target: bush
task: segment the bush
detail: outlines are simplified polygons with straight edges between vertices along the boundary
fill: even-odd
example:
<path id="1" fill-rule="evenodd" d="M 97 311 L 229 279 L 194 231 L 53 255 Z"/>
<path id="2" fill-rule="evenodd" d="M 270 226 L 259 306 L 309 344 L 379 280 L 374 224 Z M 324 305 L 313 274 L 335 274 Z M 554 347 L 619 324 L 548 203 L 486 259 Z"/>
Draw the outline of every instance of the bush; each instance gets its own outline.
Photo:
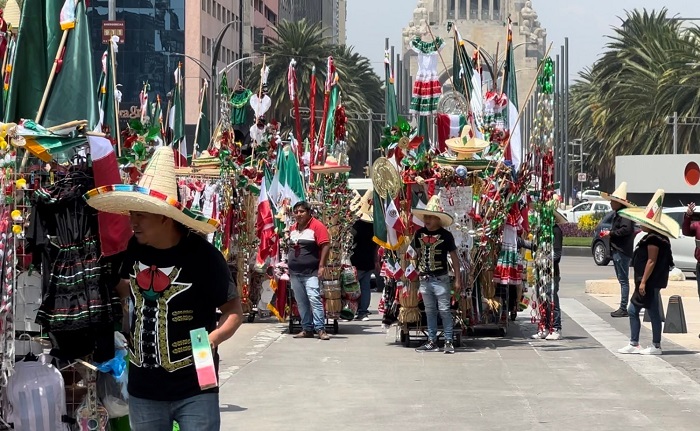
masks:
<path id="1" fill-rule="evenodd" d="M 585 232 L 592 232 L 595 228 L 599 222 L 601 218 L 596 215 L 598 214 L 585 214 L 580 217 L 578 223 L 578 228 Z"/>
<path id="2" fill-rule="evenodd" d="M 576 223 L 564 223 L 559 225 L 562 229 L 563 237 L 590 237 L 592 232 L 587 232 L 580 229 Z"/>

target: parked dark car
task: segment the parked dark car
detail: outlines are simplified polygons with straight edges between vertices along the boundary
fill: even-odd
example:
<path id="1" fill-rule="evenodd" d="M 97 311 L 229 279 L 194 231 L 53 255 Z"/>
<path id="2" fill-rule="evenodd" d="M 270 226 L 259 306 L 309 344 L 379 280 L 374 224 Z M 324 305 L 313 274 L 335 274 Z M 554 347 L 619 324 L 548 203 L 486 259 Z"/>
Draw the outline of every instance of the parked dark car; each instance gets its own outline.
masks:
<path id="1" fill-rule="evenodd" d="M 591 246 L 591 250 L 594 261 L 598 266 L 607 266 L 611 260 L 609 236 L 602 237 L 601 233 L 605 231 L 609 231 L 611 228 L 614 211 L 610 211 L 603 217 L 593 231 L 593 236 Z M 636 222 L 634 226 L 635 230 L 635 235 L 642 230 L 637 226 Z"/>

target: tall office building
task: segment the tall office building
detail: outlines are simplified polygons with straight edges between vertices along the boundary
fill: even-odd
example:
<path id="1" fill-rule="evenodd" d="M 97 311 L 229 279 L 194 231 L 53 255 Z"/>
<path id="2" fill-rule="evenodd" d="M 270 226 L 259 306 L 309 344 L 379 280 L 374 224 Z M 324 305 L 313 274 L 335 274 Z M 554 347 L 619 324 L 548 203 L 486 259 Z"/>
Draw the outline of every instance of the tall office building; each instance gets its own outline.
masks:
<path id="1" fill-rule="evenodd" d="M 280 0 L 280 9 L 283 13 L 280 18 L 295 21 L 303 19 L 313 23 L 321 23 L 325 30 L 325 34 L 333 44 L 344 44 L 346 41 L 346 33 L 345 29 L 347 0 Z"/>

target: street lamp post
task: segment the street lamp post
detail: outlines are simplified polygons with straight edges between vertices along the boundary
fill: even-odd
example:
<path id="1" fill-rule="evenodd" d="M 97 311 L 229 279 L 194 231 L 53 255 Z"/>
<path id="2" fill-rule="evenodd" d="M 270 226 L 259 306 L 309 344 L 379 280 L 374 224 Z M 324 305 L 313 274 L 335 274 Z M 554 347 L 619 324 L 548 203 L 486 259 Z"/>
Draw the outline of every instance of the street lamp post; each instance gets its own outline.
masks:
<path id="1" fill-rule="evenodd" d="M 211 115 L 214 125 L 211 130 L 213 131 L 219 119 L 219 100 L 220 96 L 218 76 L 218 58 L 224 36 L 229 28 L 233 25 L 237 23 L 243 24 L 241 20 L 237 19 L 238 20 L 233 20 L 226 23 L 217 36 L 214 42 L 213 49 L 211 55 L 211 71 L 210 75 L 212 79 L 211 86 L 212 84 L 212 94 L 215 96 L 211 98 L 212 100 L 213 108 L 211 111 Z"/>

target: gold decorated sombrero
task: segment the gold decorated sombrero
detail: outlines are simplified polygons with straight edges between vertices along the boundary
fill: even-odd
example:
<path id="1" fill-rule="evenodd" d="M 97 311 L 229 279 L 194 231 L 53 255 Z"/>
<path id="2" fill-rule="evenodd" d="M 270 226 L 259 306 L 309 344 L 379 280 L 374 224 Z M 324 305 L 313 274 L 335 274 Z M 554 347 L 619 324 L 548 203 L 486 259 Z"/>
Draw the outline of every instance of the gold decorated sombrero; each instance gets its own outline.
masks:
<path id="1" fill-rule="evenodd" d="M 448 148 L 454 152 L 461 155 L 472 155 L 480 152 L 489 147 L 489 143 L 487 141 L 470 136 L 471 127 L 467 125 L 468 126 L 463 127 L 462 132 L 460 137 L 452 138 L 446 140 L 445 143 Z"/>

